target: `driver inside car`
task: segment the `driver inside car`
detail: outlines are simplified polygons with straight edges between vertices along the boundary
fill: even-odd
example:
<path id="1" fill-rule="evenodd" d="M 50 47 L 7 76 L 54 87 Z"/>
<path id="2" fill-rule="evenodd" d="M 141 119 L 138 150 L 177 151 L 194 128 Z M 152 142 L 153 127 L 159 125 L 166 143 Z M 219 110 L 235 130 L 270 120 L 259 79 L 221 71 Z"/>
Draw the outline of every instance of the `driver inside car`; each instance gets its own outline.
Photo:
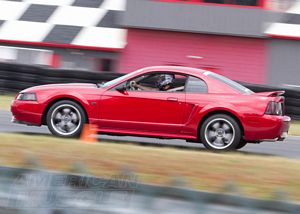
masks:
<path id="1" fill-rule="evenodd" d="M 169 74 L 164 74 L 160 75 L 156 83 L 156 88 L 151 87 L 143 86 L 139 84 L 134 81 L 130 82 L 131 86 L 137 89 L 148 91 L 167 91 L 172 89 L 173 88 L 174 76 L 175 75 Z"/>

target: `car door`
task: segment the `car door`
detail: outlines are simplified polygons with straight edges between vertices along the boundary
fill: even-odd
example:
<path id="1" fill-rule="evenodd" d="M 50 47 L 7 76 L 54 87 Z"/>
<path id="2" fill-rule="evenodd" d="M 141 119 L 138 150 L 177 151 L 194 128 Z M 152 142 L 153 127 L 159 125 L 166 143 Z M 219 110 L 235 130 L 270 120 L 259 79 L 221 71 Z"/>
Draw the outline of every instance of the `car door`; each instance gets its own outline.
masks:
<path id="1" fill-rule="evenodd" d="M 122 130 L 126 132 L 131 132 L 139 134 L 155 133 L 157 135 L 178 134 L 182 128 L 185 108 L 185 92 L 147 91 L 131 91 L 127 90 L 122 92 L 112 89 L 103 93 L 99 104 L 100 108 L 99 115 L 99 124 L 100 130 L 108 131 L 111 130 Z"/>
<path id="2" fill-rule="evenodd" d="M 185 125 L 182 130 L 182 133 L 189 135 L 197 136 L 197 129 L 199 121 L 199 113 L 210 101 L 212 95 L 208 93 L 208 87 L 205 81 L 197 77 L 191 76 L 189 76 L 187 81 L 186 82 L 185 93 L 186 91 L 186 99 L 184 119 L 184 123 Z"/>

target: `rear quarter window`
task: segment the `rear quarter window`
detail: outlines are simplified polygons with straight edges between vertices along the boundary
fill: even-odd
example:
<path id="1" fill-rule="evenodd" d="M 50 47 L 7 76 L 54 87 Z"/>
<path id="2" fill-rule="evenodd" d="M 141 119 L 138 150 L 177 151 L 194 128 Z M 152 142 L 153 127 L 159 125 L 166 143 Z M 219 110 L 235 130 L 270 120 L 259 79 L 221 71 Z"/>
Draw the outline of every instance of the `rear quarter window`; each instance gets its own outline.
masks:
<path id="1" fill-rule="evenodd" d="M 201 79 L 191 76 L 188 76 L 190 77 L 188 78 L 185 91 L 188 93 L 208 93 L 208 88 L 206 82 Z"/>

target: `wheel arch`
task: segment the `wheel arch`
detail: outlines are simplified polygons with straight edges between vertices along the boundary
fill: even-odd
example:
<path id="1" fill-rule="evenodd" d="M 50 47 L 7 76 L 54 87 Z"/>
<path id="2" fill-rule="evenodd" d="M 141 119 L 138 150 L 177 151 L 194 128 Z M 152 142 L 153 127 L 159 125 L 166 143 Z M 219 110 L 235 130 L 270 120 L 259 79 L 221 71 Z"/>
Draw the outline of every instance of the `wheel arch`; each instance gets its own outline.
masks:
<path id="1" fill-rule="evenodd" d="M 80 106 L 84 112 L 87 120 L 86 122 L 89 123 L 89 119 L 88 114 L 83 104 L 77 100 L 69 97 L 60 97 L 55 99 L 54 99 L 48 103 L 43 112 L 42 117 L 42 125 L 47 125 L 47 116 L 48 112 L 51 107 L 52 106 L 56 103 L 60 101 L 66 100 L 74 102 Z"/>
<path id="2" fill-rule="evenodd" d="M 199 122 L 197 130 L 197 135 L 198 141 L 200 138 L 200 130 L 203 123 L 206 119 L 213 115 L 220 114 L 224 114 L 229 116 L 233 118 L 238 124 L 241 129 L 242 139 L 244 135 L 244 128 L 241 121 L 236 115 L 229 111 L 223 110 L 214 110 L 212 111 L 207 113 L 203 116 Z"/>

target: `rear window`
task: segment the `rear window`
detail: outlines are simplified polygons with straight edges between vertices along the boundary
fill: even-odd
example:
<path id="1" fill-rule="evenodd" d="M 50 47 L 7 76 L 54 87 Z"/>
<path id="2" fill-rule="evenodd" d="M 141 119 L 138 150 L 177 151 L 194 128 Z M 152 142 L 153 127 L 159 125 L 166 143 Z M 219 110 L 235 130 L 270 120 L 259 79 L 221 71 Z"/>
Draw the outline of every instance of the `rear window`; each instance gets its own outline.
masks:
<path id="1" fill-rule="evenodd" d="M 254 93 L 254 92 L 240 84 L 236 82 L 221 75 L 208 71 L 202 73 L 207 76 L 217 80 L 223 83 L 224 83 L 230 87 L 238 91 L 243 94 L 250 94 Z"/>

